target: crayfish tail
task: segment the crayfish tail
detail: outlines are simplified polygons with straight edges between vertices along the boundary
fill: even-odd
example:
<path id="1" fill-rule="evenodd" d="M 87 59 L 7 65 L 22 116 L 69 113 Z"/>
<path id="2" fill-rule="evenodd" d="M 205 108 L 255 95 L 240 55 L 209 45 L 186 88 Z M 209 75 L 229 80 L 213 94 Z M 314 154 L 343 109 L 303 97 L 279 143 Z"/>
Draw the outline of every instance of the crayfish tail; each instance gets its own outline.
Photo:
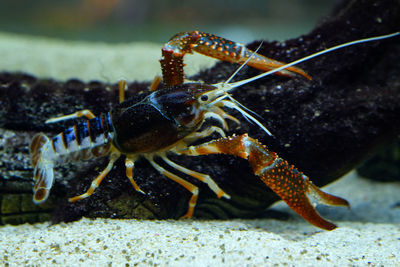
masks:
<path id="1" fill-rule="evenodd" d="M 53 166 L 49 165 L 50 164 L 42 166 L 41 165 L 41 164 L 35 167 L 35 173 L 34 177 L 35 181 L 36 181 L 33 189 L 34 193 L 33 197 L 33 201 L 35 204 L 39 204 L 44 202 L 48 197 L 51 188 L 53 184 L 54 179 Z"/>
<path id="2" fill-rule="evenodd" d="M 31 142 L 30 147 L 30 151 L 32 163 L 34 167 L 34 176 L 35 184 L 33 188 L 34 195 L 33 200 L 35 204 L 39 204 L 45 201 L 48 197 L 49 193 L 54 181 L 54 175 L 53 168 L 54 164 L 53 160 L 54 156 L 54 151 L 52 147 L 50 139 L 44 134 L 40 133 L 40 134 L 35 135 Z"/>
<path id="3" fill-rule="evenodd" d="M 42 133 L 38 133 L 40 134 L 36 134 L 32 139 L 30 145 L 30 151 L 31 159 L 33 167 L 36 167 L 39 161 L 41 153 L 42 148 L 50 141 L 48 137 Z"/>

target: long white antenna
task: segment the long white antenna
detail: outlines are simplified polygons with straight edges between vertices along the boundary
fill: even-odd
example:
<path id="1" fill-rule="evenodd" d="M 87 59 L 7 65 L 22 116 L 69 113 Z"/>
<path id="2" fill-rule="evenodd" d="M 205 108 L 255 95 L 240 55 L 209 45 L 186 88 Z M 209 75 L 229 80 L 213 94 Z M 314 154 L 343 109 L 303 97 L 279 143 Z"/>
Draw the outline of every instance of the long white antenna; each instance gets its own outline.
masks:
<path id="1" fill-rule="evenodd" d="M 243 67 L 251 58 L 254 54 L 246 60 L 246 62 L 239 67 L 231 76 L 227 81 L 217 84 L 215 84 L 223 95 L 219 97 L 210 103 L 211 106 L 218 102 L 222 102 L 224 106 L 235 109 L 241 113 L 245 118 L 255 123 L 268 134 L 272 135 L 259 121 L 244 110 L 245 109 L 252 111 L 247 108 L 240 103 L 231 96 L 228 92 L 237 87 L 264 77 L 287 68 L 310 59 L 332 51 L 349 46 L 357 44 L 389 38 L 400 35 L 400 32 L 396 32 L 391 34 L 373 37 L 357 40 L 335 46 L 315 53 L 272 70 L 258 75 L 251 78 L 236 82 L 230 84 L 229 82 Z M 222 100 L 229 97 L 230 101 Z M 244 109 L 240 108 L 241 105 Z"/>
<path id="2" fill-rule="evenodd" d="M 263 43 L 263 42 L 262 40 L 258 47 L 245 62 L 241 64 L 241 65 L 225 82 L 223 82 L 223 86 L 225 84 L 228 84 L 236 75 L 246 64 L 247 66 L 247 64 L 255 54 L 257 54 L 258 51 L 261 47 Z"/>
<path id="3" fill-rule="evenodd" d="M 258 75 L 251 78 L 240 81 L 234 83 L 230 83 L 230 88 L 227 90 L 230 90 L 234 88 L 264 77 L 292 66 L 310 59 L 321 55 L 338 49 L 357 44 L 362 43 L 379 40 L 389 38 L 400 35 L 400 32 L 395 32 L 395 33 L 379 36 L 362 39 L 353 41 L 335 46 L 315 53 L 297 60 L 267 72 Z"/>
<path id="4" fill-rule="evenodd" d="M 248 120 L 256 124 L 264 131 L 269 135 L 272 136 L 272 133 L 260 122 L 255 118 L 248 113 L 243 109 L 239 107 L 236 103 L 229 101 L 224 100 L 222 101 L 221 101 L 224 105 L 225 106 L 236 110 L 241 113 L 243 117 L 244 117 Z M 242 104 L 241 105 L 244 107 Z M 245 108 L 247 109 L 246 106 Z"/>

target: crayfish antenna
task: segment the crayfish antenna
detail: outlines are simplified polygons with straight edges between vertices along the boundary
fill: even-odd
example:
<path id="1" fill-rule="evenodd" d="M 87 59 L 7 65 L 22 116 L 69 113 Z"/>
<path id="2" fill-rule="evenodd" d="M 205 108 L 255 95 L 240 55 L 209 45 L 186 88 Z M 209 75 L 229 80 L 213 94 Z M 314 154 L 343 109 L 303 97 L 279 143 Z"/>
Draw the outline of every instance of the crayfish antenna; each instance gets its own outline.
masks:
<path id="1" fill-rule="evenodd" d="M 235 109 L 236 110 L 240 113 L 241 113 L 243 117 L 247 120 L 256 124 L 257 125 L 264 131 L 269 135 L 272 136 L 272 134 L 264 125 L 251 115 L 244 110 L 245 109 L 249 110 L 249 111 L 254 113 L 254 114 L 258 115 L 258 114 L 252 111 L 230 96 L 228 97 L 232 100 L 225 100 L 221 101 L 223 105 L 229 108 Z M 239 107 L 242 106 L 243 108 Z"/>
<path id="2" fill-rule="evenodd" d="M 330 52 L 346 47 L 358 44 L 385 39 L 393 37 L 400 35 L 400 32 L 397 32 L 389 34 L 362 39 L 357 40 L 334 46 L 315 53 L 279 67 L 272 70 L 244 80 L 229 84 L 229 91 L 235 88 L 254 81 L 272 74 L 278 72 L 282 70 L 300 63 Z"/>
<path id="3" fill-rule="evenodd" d="M 233 98 L 228 92 L 238 87 L 251 82 L 255 81 L 259 79 L 280 71 L 300 63 L 330 52 L 346 47 L 358 44 L 389 38 L 400 35 L 400 32 L 395 32 L 395 33 L 379 36 L 357 40 L 338 45 L 315 53 L 292 62 L 281 66 L 269 71 L 260 74 L 251 78 L 246 79 L 238 82 L 229 83 L 234 77 L 256 54 L 260 47 L 261 47 L 262 43 L 260 45 L 246 61 L 224 82 L 213 85 L 224 95 L 218 99 L 214 102 L 223 102 L 224 106 L 226 106 L 235 109 L 241 113 L 246 119 L 255 123 L 256 124 L 269 135 L 272 135 L 270 131 L 260 122 L 244 110 L 244 109 L 252 111 Z M 231 99 L 229 100 L 220 101 L 225 98 Z"/>
<path id="4" fill-rule="evenodd" d="M 222 87 L 223 86 L 229 83 L 246 64 L 256 55 L 258 51 L 261 47 L 263 43 L 263 41 L 262 40 L 260 44 L 257 48 L 246 61 L 241 64 L 235 71 L 226 81 L 222 83 Z"/>
<path id="5" fill-rule="evenodd" d="M 213 105 L 220 102 L 225 106 L 239 111 L 245 119 L 256 124 L 264 131 L 269 135 L 272 136 L 271 132 L 260 122 L 255 118 L 251 115 L 244 110 L 246 110 L 258 116 L 259 115 L 242 104 L 238 101 L 233 98 L 228 92 L 233 89 L 233 88 L 229 82 L 233 79 L 246 64 L 256 55 L 258 51 L 262 46 L 263 42 L 261 42 L 257 49 L 253 52 L 251 56 L 247 58 L 247 60 L 241 64 L 229 78 L 225 81 L 214 85 L 219 89 L 216 89 L 222 91 L 223 95 L 218 98 L 211 103 Z M 229 100 L 222 100 L 226 98 L 229 98 Z"/>

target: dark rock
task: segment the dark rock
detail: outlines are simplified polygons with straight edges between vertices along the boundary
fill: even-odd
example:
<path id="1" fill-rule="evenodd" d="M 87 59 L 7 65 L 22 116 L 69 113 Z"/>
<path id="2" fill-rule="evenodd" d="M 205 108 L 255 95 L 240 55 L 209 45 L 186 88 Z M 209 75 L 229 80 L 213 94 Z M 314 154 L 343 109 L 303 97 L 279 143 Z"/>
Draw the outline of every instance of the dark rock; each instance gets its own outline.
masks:
<path id="1" fill-rule="evenodd" d="M 397 140 L 388 146 L 384 148 L 373 156 L 365 161 L 357 168 L 357 172 L 363 177 L 384 182 L 400 181 L 400 140 Z"/>

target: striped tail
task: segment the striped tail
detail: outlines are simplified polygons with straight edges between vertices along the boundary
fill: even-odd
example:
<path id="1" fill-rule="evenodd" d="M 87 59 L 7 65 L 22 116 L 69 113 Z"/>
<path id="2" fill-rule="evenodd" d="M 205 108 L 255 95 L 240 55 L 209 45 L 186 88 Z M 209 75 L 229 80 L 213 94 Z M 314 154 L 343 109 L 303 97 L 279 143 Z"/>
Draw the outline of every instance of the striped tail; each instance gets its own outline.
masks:
<path id="1" fill-rule="evenodd" d="M 110 148 L 110 142 L 112 138 L 112 129 L 109 112 L 107 113 L 83 122 L 66 129 L 52 139 L 52 144 L 57 156 L 59 163 L 64 162 L 86 160 L 95 157 L 100 157 L 108 153 Z"/>
<path id="2" fill-rule="evenodd" d="M 49 194 L 51 188 L 54 182 L 54 174 L 53 170 L 55 157 L 55 153 L 52 147 L 51 141 L 47 136 L 41 133 L 34 136 L 31 142 L 30 147 L 30 151 L 32 163 L 34 167 L 34 176 L 35 184 L 33 189 L 34 193 L 33 200 L 35 204 L 39 204 L 45 201 Z"/>
<path id="3" fill-rule="evenodd" d="M 109 152 L 112 138 L 112 130 L 109 113 L 100 115 L 100 116 L 76 125 L 65 130 L 51 139 L 42 133 L 35 135 L 30 144 L 30 151 L 32 164 L 34 168 L 34 176 L 35 184 L 33 190 L 34 194 L 33 199 L 34 203 L 39 204 L 43 202 L 47 199 L 51 188 L 54 182 L 54 175 L 53 168 L 58 164 L 73 161 L 84 160 L 105 155 Z"/>

